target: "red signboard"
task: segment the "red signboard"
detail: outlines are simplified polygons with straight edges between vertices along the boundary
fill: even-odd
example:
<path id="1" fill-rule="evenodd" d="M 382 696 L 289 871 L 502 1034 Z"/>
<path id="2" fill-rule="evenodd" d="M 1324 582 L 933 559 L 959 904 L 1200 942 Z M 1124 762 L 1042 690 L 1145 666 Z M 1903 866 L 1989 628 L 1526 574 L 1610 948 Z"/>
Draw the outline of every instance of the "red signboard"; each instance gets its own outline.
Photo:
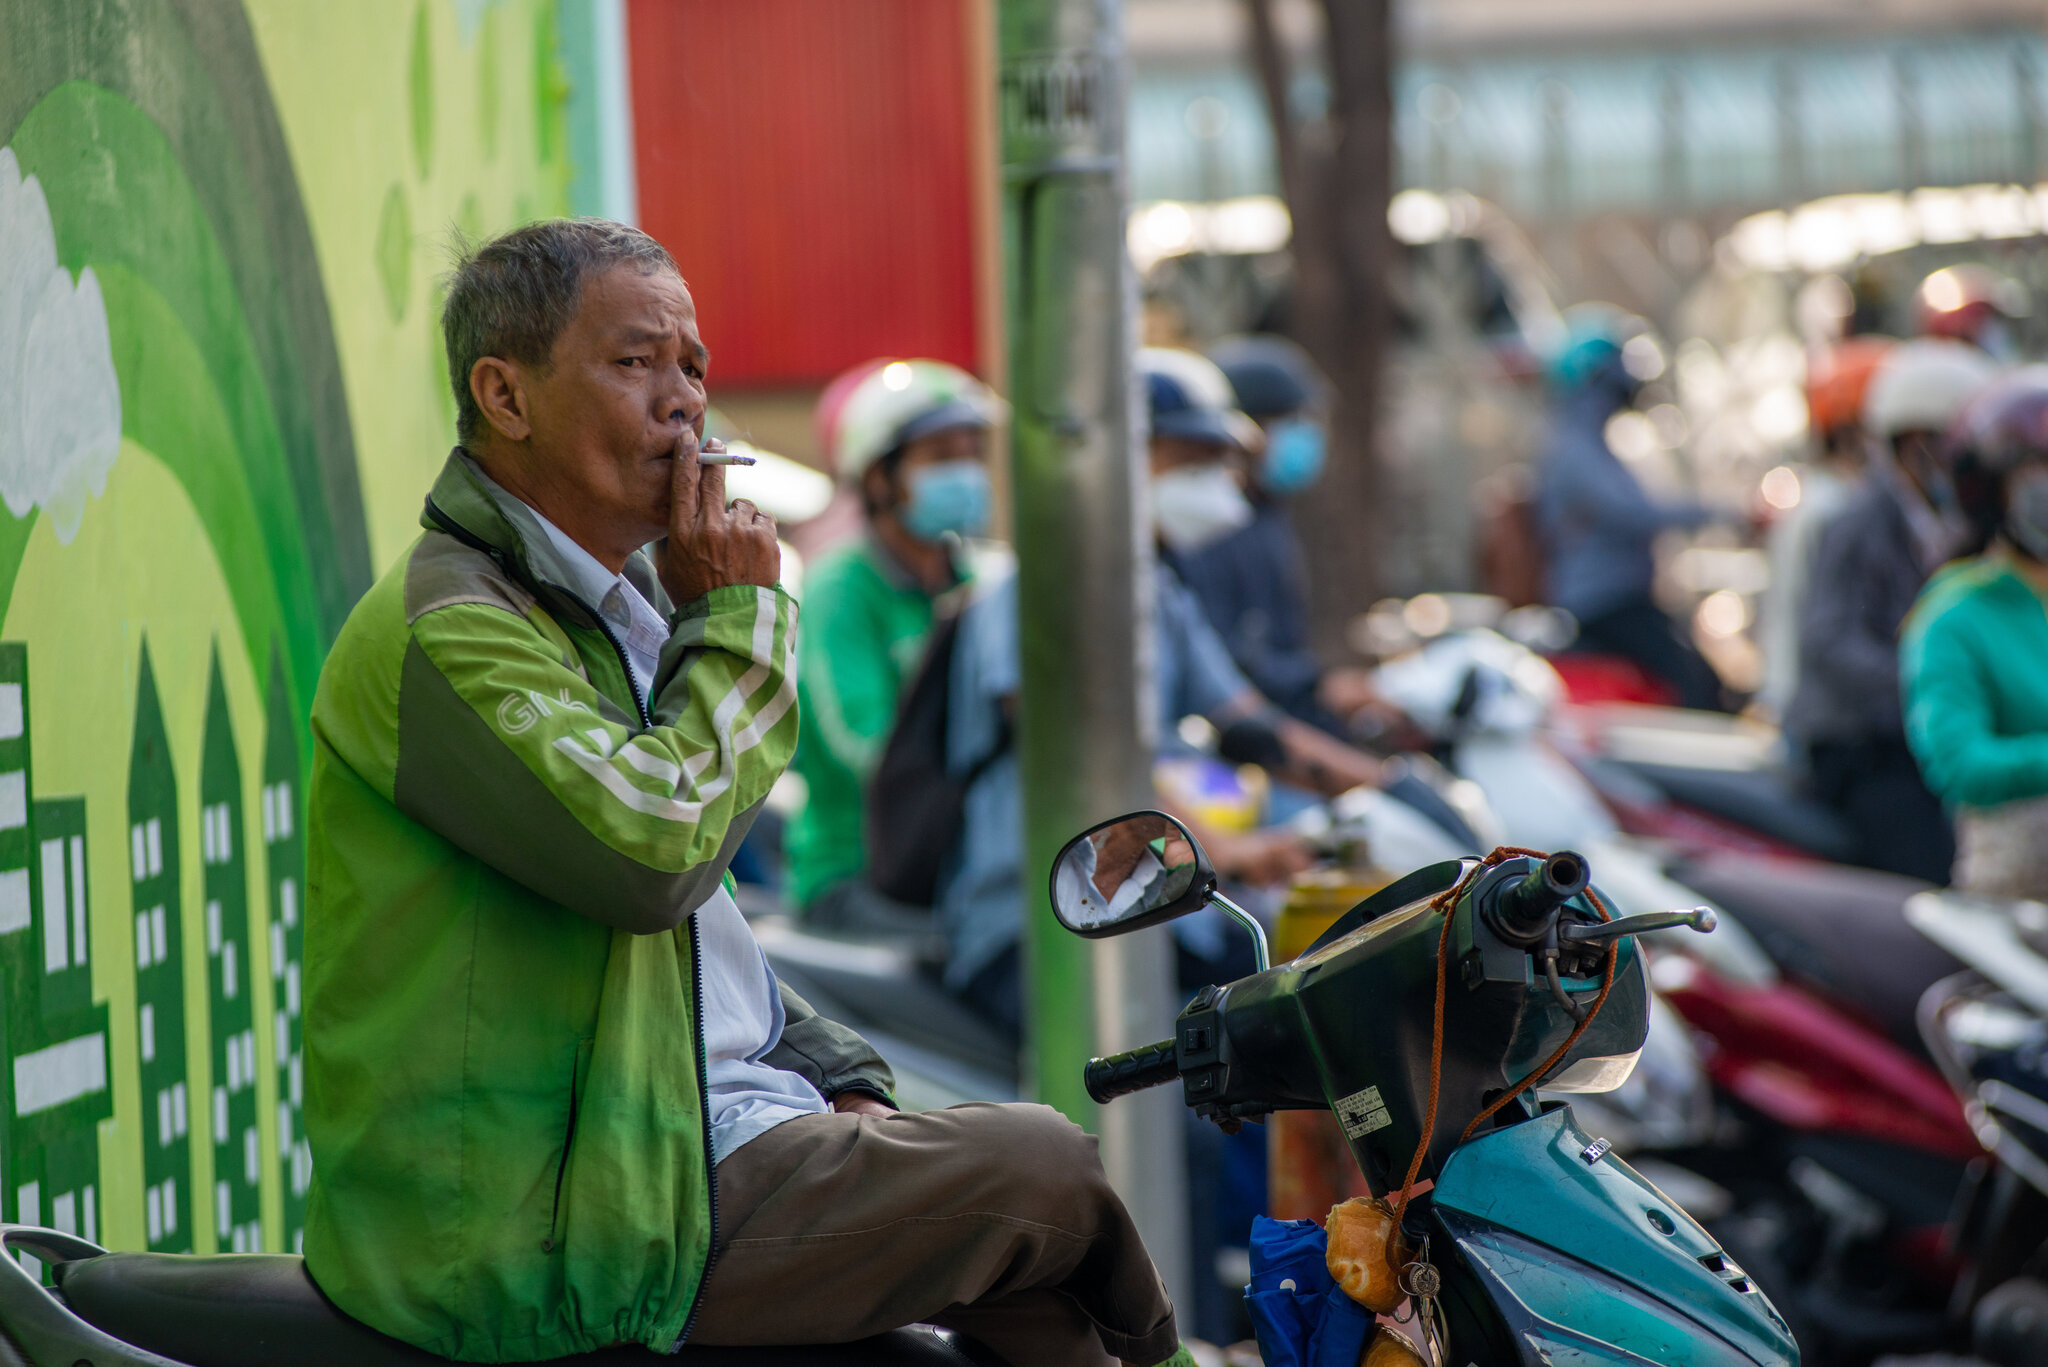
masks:
<path id="1" fill-rule="evenodd" d="M 717 388 L 815 385 L 853 363 L 881 355 L 938 357 L 978 370 L 976 139 L 985 125 L 970 102 L 984 97 L 970 62 L 970 0 L 629 0 L 627 32 L 641 223 L 675 255 L 695 296 Z"/>

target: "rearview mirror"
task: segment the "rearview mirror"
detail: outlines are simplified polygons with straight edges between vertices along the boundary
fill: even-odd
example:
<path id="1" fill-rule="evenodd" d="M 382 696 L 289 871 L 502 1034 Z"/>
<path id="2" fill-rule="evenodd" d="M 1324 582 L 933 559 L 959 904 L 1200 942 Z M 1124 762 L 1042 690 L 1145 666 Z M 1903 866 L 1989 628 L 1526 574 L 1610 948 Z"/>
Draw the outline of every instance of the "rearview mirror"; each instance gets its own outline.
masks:
<path id="1" fill-rule="evenodd" d="M 1185 826 L 1157 810 L 1128 814 L 1093 827 L 1070 842 L 1055 860 L 1051 880 L 1051 900 L 1055 915 L 1064 927 L 1084 937 L 1102 938 L 1169 921 L 1203 906 L 1215 887 L 1215 874 L 1204 850 Z"/>

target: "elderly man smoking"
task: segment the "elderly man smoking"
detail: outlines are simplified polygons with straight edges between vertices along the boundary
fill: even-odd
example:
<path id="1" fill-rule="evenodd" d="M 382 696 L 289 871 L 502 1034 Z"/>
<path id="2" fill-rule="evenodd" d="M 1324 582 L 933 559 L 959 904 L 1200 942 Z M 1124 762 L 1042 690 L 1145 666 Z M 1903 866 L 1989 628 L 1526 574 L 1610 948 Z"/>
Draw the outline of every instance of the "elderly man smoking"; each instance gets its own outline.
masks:
<path id="1" fill-rule="evenodd" d="M 722 470 L 699 464 L 708 360 L 690 295 L 667 252 L 635 228 L 560 219 L 514 230 L 464 257 L 451 280 L 443 321 L 461 440 L 426 498 L 422 535 L 352 612 L 328 659 L 315 702 L 308 923 L 307 1120 L 315 1164 L 305 1245 L 309 1272 L 342 1309 L 382 1331 L 449 1357 L 496 1362 L 547 1359 L 623 1343 L 831 1343 L 926 1319 L 957 1326 L 1016 1363 L 1160 1362 L 1176 1355 L 1173 1316 L 1137 1235 L 1081 1131 L 1044 1107 L 970 1106 L 916 1116 L 893 1112 L 890 1073 L 870 1047 L 781 988 L 722 881 L 726 864 L 795 746 L 796 605 L 780 588 L 772 520 L 724 494 Z"/>

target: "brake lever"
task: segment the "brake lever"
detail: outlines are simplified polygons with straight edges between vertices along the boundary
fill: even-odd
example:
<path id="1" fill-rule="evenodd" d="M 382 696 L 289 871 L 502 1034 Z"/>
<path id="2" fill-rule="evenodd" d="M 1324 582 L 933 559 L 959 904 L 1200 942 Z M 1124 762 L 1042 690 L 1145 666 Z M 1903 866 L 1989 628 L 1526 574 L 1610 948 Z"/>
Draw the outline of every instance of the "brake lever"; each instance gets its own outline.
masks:
<path id="1" fill-rule="evenodd" d="M 1600 944 L 1625 936 L 1671 928 L 1686 927 L 1700 933 L 1712 932 L 1717 923 L 1716 913 L 1710 908 L 1702 906 L 1690 910 L 1641 914 L 1607 922 L 1560 924 L 1557 928 L 1559 941 L 1569 944 Z"/>

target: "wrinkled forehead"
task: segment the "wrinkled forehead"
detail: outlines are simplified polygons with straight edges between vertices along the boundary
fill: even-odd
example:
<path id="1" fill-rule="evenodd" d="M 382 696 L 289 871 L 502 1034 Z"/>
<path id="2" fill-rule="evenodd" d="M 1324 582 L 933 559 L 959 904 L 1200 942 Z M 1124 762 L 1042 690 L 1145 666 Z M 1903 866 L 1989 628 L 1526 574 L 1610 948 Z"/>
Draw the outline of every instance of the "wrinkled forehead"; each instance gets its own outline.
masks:
<path id="1" fill-rule="evenodd" d="M 693 298 L 681 276 L 665 267 L 649 270 L 630 264 L 613 267 L 586 281 L 580 298 L 576 324 L 588 328 L 594 338 L 606 346 L 674 346 L 702 366 L 710 357 L 700 335 Z"/>

